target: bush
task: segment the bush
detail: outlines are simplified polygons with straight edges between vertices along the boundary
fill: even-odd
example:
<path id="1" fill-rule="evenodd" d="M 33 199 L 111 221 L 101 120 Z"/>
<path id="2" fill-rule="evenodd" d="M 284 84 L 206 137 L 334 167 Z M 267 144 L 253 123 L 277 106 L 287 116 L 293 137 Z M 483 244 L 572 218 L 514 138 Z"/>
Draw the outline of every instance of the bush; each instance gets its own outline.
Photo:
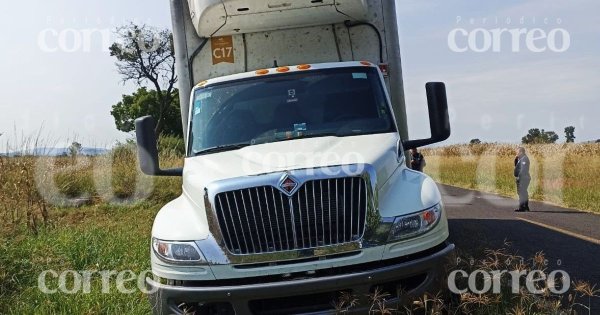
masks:
<path id="1" fill-rule="evenodd" d="M 19 228 L 23 224 L 34 233 L 37 233 L 39 225 L 44 224 L 48 222 L 48 212 L 47 204 L 43 197 L 38 191 L 36 184 L 44 181 L 49 177 L 45 168 L 35 167 L 39 165 L 34 157 L 28 156 L 27 157 L 9 158 L 0 157 L 0 230 L 7 226 L 15 227 Z"/>
<path id="2" fill-rule="evenodd" d="M 94 184 L 92 174 L 91 162 L 90 164 L 79 169 L 75 168 L 59 172 L 54 177 L 55 182 L 59 190 L 59 192 L 69 198 L 89 198 L 95 194 Z"/>
<path id="3" fill-rule="evenodd" d="M 166 157 L 181 157 L 185 156 L 185 144 L 183 139 L 179 137 L 171 136 L 160 136 L 158 140 L 158 145 L 159 155 Z"/>

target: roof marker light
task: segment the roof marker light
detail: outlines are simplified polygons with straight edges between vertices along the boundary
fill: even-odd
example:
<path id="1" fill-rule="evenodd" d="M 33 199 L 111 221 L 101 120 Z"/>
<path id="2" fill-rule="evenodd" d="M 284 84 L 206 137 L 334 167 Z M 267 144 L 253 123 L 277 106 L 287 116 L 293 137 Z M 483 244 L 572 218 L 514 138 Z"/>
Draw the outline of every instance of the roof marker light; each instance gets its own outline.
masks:
<path id="1" fill-rule="evenodd" d="M 276 70 L 277 72 L 284 73 L 289 71 L 290 69 L 289 67 L 285 66 L 281 67 L 278 67 Z"/>
<path id="2" fill-rule="evenodd" d="M 307 64 L 301 64 L 303 65 L 298 65 L 297 68 L 299 70 L 307 70 L 311 68 L 311 65 Z"/>
<path id="3" fill-rule="evenodd" d="M 260 69 L 262 70 L 258 70 L 254 73 L 256 73 L 256 75 L 265 75 L 269 73 L 269 70 L 267 69 Z"/>
<path id="4" fill-rule="evenodd" d="M 360 63 L 365 66 L 371 66 L 373 65 L 369 62 L 367 61 L 361 61 Z"/>

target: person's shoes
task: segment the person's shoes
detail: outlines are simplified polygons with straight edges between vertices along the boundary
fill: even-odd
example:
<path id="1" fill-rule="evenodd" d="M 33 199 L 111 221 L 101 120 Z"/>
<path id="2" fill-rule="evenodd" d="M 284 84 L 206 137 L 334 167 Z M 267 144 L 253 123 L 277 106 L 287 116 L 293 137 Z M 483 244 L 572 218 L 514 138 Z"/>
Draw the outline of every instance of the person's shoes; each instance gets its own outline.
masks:
<path id="1" fill-rule="evenodd" d="M 526 209 L 526 204 L 524 203 L 519 203 L 519 207 L 513 211 L 518 212 L 525 212 L 527 208 Z"/>

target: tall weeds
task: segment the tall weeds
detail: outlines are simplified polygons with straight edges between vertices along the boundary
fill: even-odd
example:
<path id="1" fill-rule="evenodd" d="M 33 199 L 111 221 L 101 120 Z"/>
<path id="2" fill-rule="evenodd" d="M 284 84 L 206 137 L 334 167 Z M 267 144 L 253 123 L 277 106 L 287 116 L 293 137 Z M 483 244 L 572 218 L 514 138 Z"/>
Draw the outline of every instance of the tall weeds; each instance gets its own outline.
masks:
<path id="1" fill-rule="evenodd" d="M 545 254 L 541 251 L 527 259 L 518 255 L 511 253 L 509 243 L 504 248 L 493 250 L 486 250 L 483 257 L 477 258 L 464 254 L 457 254 L 448 264 L 445 274 L 449 274 L 455 270 L 461 270 L 469 274 L 478 271 L 483 271 L 493 276 L 490 280 L 480 277 L 476 278 L 476 288 L 484 288 L 484 281 L 497 281 L 500 288 L 499 292 L 490 291 L 478 294 L 468 291 L 461 294 L 452 294 L 444 281 L 443 290 L 433 294 L 429 293 L 418 296 L 407 296 L 405 292 L 387 292 L 381 289 L 376 289 L 374 293 L 367 295 L 369 305 L 359 305 L 359 298 L 346 292 L 341 292 L 339 298 L 333 303 L 336 314 L 343 314 L 350 313 L 357 308 L 368 309 L 367 314 L 404 314 L 409 315 L 476 314 L 485 315 L 508 314 L 516 315 L 537 314 L 558 314 L 562 315 L 593 314 L 591 307 L 591 301 L 600 297 L 600 290 L 596 286 L 584 281 L 576 280 L 569 283 L 570 289 L 563 294 L 555 294 L 550 291 L 544 280 L 533 284 L 537 292 L 530 292 L 526 282 L 527 275 L 534 270 L 548 273 Z M 497 271 L 521 271 L 522 275 L 518 279 L 514 294 L 512 278 L 506 274 L 498 275 Z M 457 278 L 457 288 L 468 288 L 468 280 L 464 278 Z M 561 288 L 565 279 L 560 279 L 554 284 L 556 288 Z M 395 296 L 401 296 L 405 301 L 398 301 Z"/>
<path id="2" fill-rule="evenodd" d="M 117 145 L 105 155 L 97 156 L 41 156 L 35 154 L 44 142 L 38 138 L 25 138 L 18 146 L 14 145 L 5 150 L 19 153 L 0 157 L 0 231 L 28 231 L 35 234 L 41 225 L 49 225 L 52 221 L 52 208 L 75 207 L 87 204 L 111 203 L 116 204 L 131 204 L 148 199 L 165 203 L 178 195 L 180 188 L 180 178 L 165 178 L 157 179 L 141 174 L 137 161 L 137 149 L 135 143 L 131 141 Z M 160 139 L 166 147 L 160 149 L 161 163 L 168 167 L 181 166 L 183 161 L 183 141 L 176 139 Z"/>

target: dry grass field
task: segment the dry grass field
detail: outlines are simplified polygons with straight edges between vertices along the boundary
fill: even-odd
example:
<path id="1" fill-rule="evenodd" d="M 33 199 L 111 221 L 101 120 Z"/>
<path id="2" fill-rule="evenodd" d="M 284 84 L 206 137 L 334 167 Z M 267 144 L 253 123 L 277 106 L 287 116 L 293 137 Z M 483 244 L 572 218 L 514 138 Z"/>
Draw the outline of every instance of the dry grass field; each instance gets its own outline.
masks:
<path id="1" fill-rule="evenodd" d="M 531 161 L 531 170 L 532 180 L 529 190 L 532 199 L 551 203 L 567 207 L 600 213 L 600 144 L 556 144 L 552 145 L 533 145 L 525 146 Z M 501 194 L 507 196 L 516 197 L 515 183 L 513 172 L 515 152 L 517 145 L 491 144 L 480 144 L 476 145 L 457 145 L 439 148 L 426 149 L 422 150 L 427 162 L 425 172 L 434 178 L 438 182 L 465 188 Z"/>

